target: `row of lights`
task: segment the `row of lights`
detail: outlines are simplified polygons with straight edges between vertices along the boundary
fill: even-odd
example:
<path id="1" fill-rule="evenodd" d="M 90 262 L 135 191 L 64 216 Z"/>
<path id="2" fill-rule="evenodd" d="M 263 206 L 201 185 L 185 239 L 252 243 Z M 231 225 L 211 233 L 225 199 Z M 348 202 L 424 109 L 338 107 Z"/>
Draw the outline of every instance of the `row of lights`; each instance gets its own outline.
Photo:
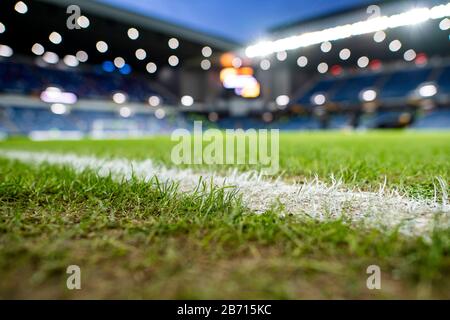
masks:
<path id="1" fill-rule="evenodd" d="M 121 92 L 115 92 L 112 97 L 113 101 L 117 104 L 123 104 L 127 102 L 127 96 L 125 93 Z M 183 106 L 189 107 L 193 105 L 194 104 L 194 100 L 192 96 L 186 95 L 182 97 L 180 101 Z M 148 104 L 153 107 L 158 107 L 161 103 L 161 98 L 157 96 L 150 96 L 148 100 Z"/>
<path id="2" fill-rule="evenodd" d="M 245 51 L 246 55 L 250 58 L 267 55 L 283 51 L 296 49 L 322 43 L 328 41 L 334 41 L 360 35 L 367 34 L 394 28 L 416 24 L 433 19 L 438 19 L 445 18 L 450 15 L 450 3 L 436 6 L 430 8 L 416 8 L 406 12 L 390 16 L 382 16 L 349 24 L 314 32 L 306 33 L 273 41 L 264 41 L 255 45 L 249 46 Z M 447 22 L 444 22 L 444 28 Z"/>
<path id="3" fill-rule="evenodd" d="M 59 58 L 55 52 L 45 52 L 44 48 L 41 44 L 37 43 L 32 46 L 32 51 L 35 55 L 42 56 L 44 61 L 50 64 L 55 64 L 59 62 Z M 79 62 L 86 62 L 88 59 L 87 53 L 83 51 L 79 51 L 75 56 L 71 55 L 67 55 L 63 60 L 65 64 L 71 67 L 75 67 L 78 66 Z M 204 58 L 201 62 L 201 68 L 208 71 L 211 67 L 211 62 L 207 58 L 211 57 L 213 52 L 209 46 L 202 47 L 202 54 Z M 53 31 L 49 36 L 50 42 L 56 45 L 60 44 L 64 40 L 61 34 L 55 31 Z M 20 1 L 15 4 L 14 10 L 20 14 L 24 14 L 28 12 L 28 5 L 22 1 Z M 77 24 L 82 28 L 88 28 L 90 24 L 89 19 L 84 15 L 77 18 Z M 96 44 L 97 51 L 101 53 L 106 53 L 109 49 L 108 44 L 104 41 L 98 41 Z M 133 27 L 128 29 L 127 34 L 131 40 L 137 40 L 140 35 L 139 30 Z M 10 47 L 3 45 L 0 48 L 0 56 L 7 57 L 12 56 L 13 52 Z M 147 56 L 147 52 L 144 49 L 140 48 L 136 50 L 135 55 L 138 60 L 145 60 Z M 168 45 L 170 49 L 175 50 L 180 46 L 179 40 L 175 38 L 168 39 Z M 176 55 L 171 55 L 168 59 L 169 66 L 176 67 L 180 61 Z M 125 62 L 122 57 L 117 57 L 114 61 L 114 65 L 120 69 L 125 66 Z M 146 70 L 151 74 L 157 71 L 156 63 L 150 62 L 146 66 Z M 6 28 L 4 24 L 0 22 L 0 34 L 5 32 Z"/>
<path id="4" fill-rule="evenodd" d="M 428 98 L 432 97 L 437 94 L 438 90 L 436 85 L 432 83 L 424 83 L 418 87 L 417 91 L 419 95 L 423 98 Z M 378 96 L 377 90 L 369 88 L 361 91 L 360 95 L 360 99 L 365 102 L 371 102 L 375 101 Z M 324 105 L 327 101 L 326 95 L 322 93 L 318 93 L 313 95 L 311 99 L 312 103 L 319 106 Z"/>

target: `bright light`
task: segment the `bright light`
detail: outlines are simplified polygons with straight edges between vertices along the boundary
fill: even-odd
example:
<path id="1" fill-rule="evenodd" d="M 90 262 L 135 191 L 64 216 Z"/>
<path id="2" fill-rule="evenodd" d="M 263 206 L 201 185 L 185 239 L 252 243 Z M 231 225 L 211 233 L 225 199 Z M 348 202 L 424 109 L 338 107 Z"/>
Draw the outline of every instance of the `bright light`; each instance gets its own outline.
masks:
<path id="1" fill-rule="evenodd" d="M 63 60 L 66 65 L 70 67 L 77 67 L 79 65 L 79 61 L 78 60 L 75 56 L 71 55 L 66 55 Z"/>
<path id="2" fill-rule="evenodd" d="M 407 61 L 412 61 L 416 58 L 417 54 L 416 53 L 413 49 L 411 49 L 407 50 L 404 54 L 404 60 Z"/>
<path id="3" fill-rule="evenodd" d="M 369 62 L 369 58 L 365 56 L 363 56 L 358 59 L 357 64 L 360 68 L 364 68 L 368 66 Z"/>
<path id="4" fill-rule="evenodd" d="M 389 46 L 389 50 L 393 52 L 396 52 L 400 50 L 402 46 L 402 43 L 398 40 L 392 40 L 394 41 L 390 42 Z"/>
<path id="5" fill-rule="evenodd" d="M 0 45 L 0 56 L 3 57 L 11 57 L 13 54 L 13 49 L 10 47 L 6 45 Z"/>
<path id="6" fill-rule="evenodd" d="M 230 75 L 225 78 L 223 82 L 224 87 L 228 89 L 241 89 L 245 87 L 253 86 L 257 81 L 253 76 L 247 75 L 242 75 L 236 74 L 238 75 Z"/>
<path id="7" fill-rule="evenodd" d="M 285 51 L 281 51 L 277 53 L 276 56 L 279 61 L 285 61 L 287 58 L 287 52 Z"/>
<path id="8" fill-rule="evenodd" d="M 260 96 L 260 90 L 261 92 L 260 84 L 255 80 L 256 81 L 252 81 L 245 84 L 244 87 L 240 88 L 235 88 L 235 93 L 240 96 L 244 98 L 256 98 Z"/>
<path id="9" fill-rule="evenodd" d="M 46 63 L 53 64 L 57 64 L 59 62 L 59 58 L 57 54 L 53 52 L 48 51 L 43 55 L 43 59 Z"/>
<path id="10" fill-rule="evenodd" d="M 168 62 L 170 66 L 174 67 L 178 65 L 179 63 L 179 58 L 177 56 L 173 55 L 169 57 Z"/>
<path id="11" fill-rule="evenodd" d="M 80 16 L 77 20 L 77 24 L 82 28 L 88 28 L 90 24 L 90 23 L 89 19 L 85 16 Z"/>
<path id="12" fill-rule="evenodd" d="M 37 43 L 35 43 L 32 47 L 31 51 L 36 55 L 40 56 L 44 54 L 45 50 L 43 46 L 41 44 Z"/>
<path id="13" fill-rule="evenodd" d="M 132 112 L 131 113 L 131 109 L 128 107 L 122 107 L 119 109 L 119 113 L 121 117 L 126 118 L 130 117 Z"/>
<path id="14" fill-rule="evenodd" d="M 134 40 L 138 39 L 139 35 L 139 31 L 135 28 L 129 28 L 127 33 L 129 38 L 132 40 Z"/>
<path id="15" fill-rule="evenodd" d="M 433 84 L 425 84 L 419 87 L 419 95 L 422 97 L 431 97 L 437 94 L 437 87 Z"/>
<path id="16" fill-rule="evenodd" d="M 326 102 L 326 98 L 325 95 L 321 94 L 317 94 L 312 97 L 312 102 L 316 105 L 322 105 Z"/>
<path id="17" fill-rule="evenodd" d="M 439 24 L 439 28 L 444 31 L 450 29 L 450 19 L 448 18 L 446 18 L 442 20 Z"/>
<path id="18" fill-rule="evenodd" d="M 151 96 L 150 98 L 149 96 L 148 102 L 150 106 L 155 107 L 159 106 L 161 102 L 161 99 L 157 96 Z"/>
<path id="19" fill-rule="evenodd" d="M 378 31 L 374 34 L 374 38 L 373 36 L 375 42 L 380 43 L 384 41 L 386 37 L 386 33 L 383 31 Z"/>
<path id="20" fill-rule="evenodd" d="M 186 95 L 181 98 L 181 103 L 183 106 L 187 106 L 188 107 L 193 105 L 194 104 L 194 100 L 193 97 Z"/>
<path id="21" fill-rule="evenodd" d="M 377 92 L 375 90 L 371 89 L 366 89 L 368 90 L 364 90 L 361 94 L 361 99 L 366 102 L 370 102 L 375 100 L 377 97 Z"/>
<path id="22" fill-rule="evenodd" d="M 340 51 L 339 56 L 342 60 L 347 60 L 349 59 L 351 55 L 351 51 L 347 48 L 345 48 Z"/>
<path id="23" fill-rule="evenodd" d="M 114 60 L 114 64 L 118 69 L 122 68 L 125 64 L 125 60 L 121 57 L 116 57 Z"/>
<path id="24" fill-rule="evenodd" d="M 169 39 L 168 44 L 169 48 L 174 50 L 178 48 L 179 47 L 179 43 L 178 39 L 174 38 L 170 38 L 172 39 Z"/>
<path id="25" fill-rule="evenodd" d="M 450 14 L 450 3 L 445 5 L 439 5 L 431 8 L 416 8 L 412 10 L 390 16 L 381 16 L 361 21 L 351 24 L 343 25 L 322 30 L 305 33 L 271 41 L 263 41 L 254 45 L 247 47 L 245 51 L 247 56 L 251 58 L 268 55 L 277 52 L 296 49 L 322 43 L 328 41 L 332 42 L 336 40 L 348 38 L 353 36 L 371 33 L 404 26 L 413 25 L 432 19 L 442 19 Z"/>
<path id="26" fill-rule="evenodd" d="M 14 8 L 16 12 L 21 13 L 19 14 L 23 14 L 27 13 L 28 9 L 28 6 L 22 1 L 20 1 L 16 3 Z"/>
<path id="27" fill-rule="evenodd" d="M 78 61 L 83 62 L 87 62 L 88 58 L 88 54 L 84 51 L 81 50 L 76 53 L 76 59 L 77 57 Z"/>
<path id="28" fill-rule="evenodd" d="M 307 57 L 303 56 L 302 56 L 298 58 L 297 61 L 297 65 L 300 67 L 304 67 L 308 64 L 308 60 Z"/>
<path id="29" fill-rule="evenodd" d="M 164 118 L 166 114 L 164 110 L 165 109 L 160 108 L 156 110 L 155 113 L 155 117 L 158 119 L 162 119 Z"/>
<path id="30" fill-rule="evenodd" d="M 62 41 L 62 36 L 57 32 L 53 32 L 49 35 L 49 39 L 52 43 L 56 44 L 60 44 Z"/>
<path id="31" fill-rule="evenodd" d="M 49 87 L 41 93 L 40 98 L 43 102 L 50 103 L 74 104 L 76 103 L 78 99 L 76 95 L 74 93 L 68 92 L 62 92 L 60 88 L 54 87 Z"/>
<path id="32" fill-rule="evenodd" d="M 266 59 L 263 59 L 260 63 L 260 68 L 265 71 L 270 69 L 271 65 L 270 61 Z"/>
<path id="33" fill-rule="evenodd" d="M 126 102 L 127 98 L 125 94 L 120 92 L 118 92 L 113 95 L 113 101 L 118 104 L 122 104 Z"/>
<path id="34" fill-rule="evenodd" d="M 242 65 L 242 60 L 238 57 L 234 57 L 236 58 L 233 58 L 232 62 L 232 66 L 235 68 L 240 68 Z"/>
<path id="35" fill-rule="evenodd" d="M 145 60 L 147 56 L 147 54 L 145 50 L 141 48 L 136 50 L 135 55 L 138 60 Z"/>
<path id="36" fill-rule="evenodd" d="M 0 22 L 0 34 L 4 33 L 6 30 L 6 28 L 4 24 Z"/>
<path id="37" fill-rule="evenodd" d="M 327 41 L 321 44 L 321 48 L 320 46 L 322 52 L 326 53 L 330 51 L 331 51 L 332 47 L 332 46 L 331 42 Z"/>
<path id="38" fill-rule="evenodd" d="M 201 61 L 201 68 L 206 71 L 207 69 L 208 71 L 211 67 L 211 62 L 207 59 L 205 59 Z"/>
<path id="39" fill-rule="evenodd" d="M 290 100 L 289 96 L 285 95 L 281 95 L 276 98 L 276 104 L 279 106 L 285 106 L 289 104 Z"/>
<path id="40" fill-rule="evenodd" d="M 202 48 L 202 55 L 207 58 L 211 56 L 212 54 L 212 49 L 208 46 L 206 46 Z"/>
<path id="41" fill-rule="evenodd" d="M 104 53 L 108 51 L 108 44 L 106 42 L 102 41 L 98 41 L 96 44 L 96 48 L 100 53 Z"/>
<path id="42" fill-rule="evenodd" d="M 54 103 L 56 104 L 52 104 L 50 108 L 52 112 L 52 113 L 60 115 L 65 114 L 67 112 L 67 108 L 66 105 L 59 103 Z"/>
<path id="43" fill-rule="evenodd" d="M 148 73 L 152 74 L 156 72 L 157 70 L 157 65 L 155 63 L 151 62 L 150 62 L 146 65 L 146 69 Z"/>
<path id="44" fill-rule="evenodd" d="M 319 64 L 317 68 L 318 72 L 324 74 L 322 73 L 326 73 L 328 71 L 328 67 L 329 68 L 327 63 L 323 62 Z"/>

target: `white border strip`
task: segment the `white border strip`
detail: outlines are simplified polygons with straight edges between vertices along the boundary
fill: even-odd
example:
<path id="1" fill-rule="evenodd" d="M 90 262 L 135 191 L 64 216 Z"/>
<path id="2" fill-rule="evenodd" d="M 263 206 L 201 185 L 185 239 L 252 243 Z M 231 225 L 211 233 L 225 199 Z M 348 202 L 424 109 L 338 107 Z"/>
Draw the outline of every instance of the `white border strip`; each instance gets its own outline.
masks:
<path id="1" fill-rule="evenodd" d="M 244 204 L 255 213 L 262 213 L 276 206 L 280 207 L 284 214 L 306 215 L 318 220 L 337 219 L 344 217 L 355 223 L 360 223 L 364 226 L 390 229 L 398 227 L 400 232 L 407 235 L 424 235 L 432 231 L 435 225 L 442 227 L 450 227 L 450 206 L 446 203 L 447 195 L 445 182 L 440 180 L 444 203 L 408 198 L 395 191 L 386 191 L 383 185 L 378 192 L 364 192 L 345 188 L 339 181 L 328 187 L 317 179 L 305 184 L 289 184 L 280 180 L 270 181 L 252 172 L 240 173 L 233 171 L 226 178 L 211 172 L 200 173 L 189 170 L 173 169 L 154 164 L 151 160 L 137 161 L 126 159 L 102 159 L 97 157 L 41 152 L 35 152 L 11 150 L 0 150 L 0 157 L 36 165 L 47 163 L 52 165 L 67 166 L 79 172 L 86 170 L 92 170 L 100 176 L 111 176 L 119 181 L 130 180 L 133 176 L 148 182 L 156 176 L 162 183 L 177 182 L 181 192 L 192 192 L 198 187 L 199 181 L 211 181 L 218 186 L 234 186 L 242 196 Z"/>

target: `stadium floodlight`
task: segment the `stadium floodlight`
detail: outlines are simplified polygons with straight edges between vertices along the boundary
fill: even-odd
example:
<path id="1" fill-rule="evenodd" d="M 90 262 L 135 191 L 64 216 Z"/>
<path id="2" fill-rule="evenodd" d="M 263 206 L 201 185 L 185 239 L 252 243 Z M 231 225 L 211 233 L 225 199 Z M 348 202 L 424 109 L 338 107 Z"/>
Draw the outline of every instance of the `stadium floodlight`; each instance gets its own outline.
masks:
<path id="1" fill-rule="evenodd" d="M 104 53 L 108 51 L 108 44 L 104 41 L 98 41 L 96 44 L 96 48 L 100 53 Z"/>
<path id="2" fill-rule="evenodd" d="M 203 59 L 201 62 L 201 68 L 206 71 L 210 69 L 211 67 L 211 62 L 207 59 Z"/>
<path id="3" fill-rule="evenodd" d="M 202 48 L 202 54 L 205 58 L 209 58 L 212 54 L 212 49 L 208 46 L 206 46 Z"/>
<path id="4" fill-rule="evenodd" d="M 15 11 L 21 14 L 24 14 L 28 12 L 28 8 L 27 4 L 22 1 L 18 1 L 15 5 L 14 10 L 15 8 Z"/>
<path id="5" fill-rule="evenodd" d="M 79 61 L 78 60 L 75 56 L 71 55 L 66 55 L 63 60 L 66 65 L 70 67 L 77 67 L 79 65 Z"/>
<path id="6" fill-rule="evenodd" d="M 317 105 L 321 105 L 325 104 L 326 100 L 326 98 L 324 94 L 319 93 L 314 95 L 311 100 L 313 104 Z"/>
<path id="7" fill-rule="evenodd" d="M 139 38 L 139 31 L 135 28 L 129 28 L 127 32 L 128 37 L 132 40 L 135 40 Z"/>
<path id="8" fill-rule="evenodd" d="M 287 58 L 287 52 L 285 51 L 279 51 L 281 52 L 277 52 L 276 56 L 278 61 L 282 61 L 281 62 L 286 60 Z"/>
<path id="9" fill-rule="evenodd" d="M 339 53 L 339 57 L 343 60 L 348 60 L 350 58 L 351 54 L 351 53 L 350 49 L 346 48 L 342 49 Z"/>
<path id="10" fill-rule="evenodd" d="M 383 42 L 386 38 L 386 33 L 383 31 L 378 31 L 374 34 L 373 38 L 375 42 L 379 43 Z"/>
<path id="11" fill-rule="evenodd" d="M 404 60 L 410 62 L 408 61 L 413 61 L 416 57 L 417 55 L 415 51 L 412 49 L 408 49 L 410 50 L 405 51 L 404 56 Z"/>
<path id="12" fill-rule="evenodd" d="M 170 66 L 174 67 L 178 65 L 179 63 L 179 58 L 175 55 L 173 55 L 169 57 L 168 62 Z"/>
<path id="13" fill-rule="evenodd" d="M 439 28 L 444 31 L 450 29 L 450 19 L 448 18 L 446 18 L 442 20 L 439 24 Z"/>
<path id="14" fill-rule="evenodd" d="M 400 50 L 402 46 L 402 43 L 398 40 L 394 40 L 390 42 L 389 46 L 389 50 L 393 52 L 396 52 Z"/>
<path id="15" fill-rule="evenodd" d="M 322 52 L 326 53 L 331 51 L 332 47 L 332 46 L 331 42 L 327 41 L 326 41 L 322 43 L 320 48 Z"/>
<path id="16" fill-rule="evenodd" d="M 88 58 L 88 54 L 84 51 L 81 50 L 76 53 L 76 58 L 77 58 L 79 62 L 87 62 Z"/>
<path id="17" fill-rule="evenodd" d="M 0 34 L 4 33 L 6 30 L 6 28 L 4 24 L 0 22 Z"/>
<path id="18" fill-rule="evenodd" d="M 270 60 L 266 59 L 263 59 L 260 63 L 260 68 L 265 71 L 269 70 L 271 66 L 271 64 Z"/>
<path id="19" fill-rule="evenodd" d="M 435 84 L 431 83 L 427 83 L 423 84 L 419 87 L 418 92 L 420 96 L 425 98 L 430 97 L 431 97 L 437 94 L 437 88 Z"/>
<path id="20" fill-rule="evenodd" d="M 50 108 L 52 113 L 59 115 L 65 114 L 67 111 L 67 106 L 61 103 L 55 103 L 50 106 Z"/>
<path id="21" fill-rule="evenodd" d="M 135 55 L 138 60 L 145 60 L 147 56 L 147 54 L 145 50 L 141 48 L 140 48 L 136 50 Z"/>
<path id="22" fill-rule="evenodd" d="M 90 20 L 85 16 L 84 15 L 80 16 L 77 20 L 77 24 L 82 28 L 88 28 L 90 24 Z"/>
<path id="23" fill-rule="evenodd" d="M 364 56 L 363 56 L 358 59 L 357 64 L 360 68 L 364 68 L 368 66 L 370 61 L 368 57 Z"/>
<path id="24" fill-rule="evenodd" d="M 450 15 L 450 2 L 444 5 L 440 5 L 430 8 L 416 8 L 403 13 L 396 14 L 391 16 L 382 16 L 361 21 L 352 24 L 348 24 L 317 31 L 305 33 L 271 41 L 266 40 L 256 44 L 247 47 L 245 51 L 246 55 L 250 58 L 259 57 L 286 50 L 291 50 L 322 43 L 328 41 L 334 41 L 351 37 L 404 26 L 413 25 L 432 19 L 441 19 Z"/>
<path id="25" fill-rule="evenodd" d="M 46 63 L 51 64 L 57 64 L 59 61 L 59 57 L 56 53 L 48 51 L 46 52 L 45 52 L 42 58 Z"/>
<path id="26" fill-rule="evenodd" d="M 161 119 L 165 118 L 166 113 L 165 113 L 164 109 L 160 108 L 154 111 L 156 112 L 154 114 L 156 118 L 161 120 Z"/>
<path id="27" fill-rule="evenodd" d="M 119 108 L 119 113 L 121 117 L 126 118 L 130 117 L 132 113 L 131 109 L 128 107 L 124 107 L 126 106 Z"/>
<path id="28" fill-rule="evenodd" d="M 360 95 L 361 100 L 366 102 L 370 102 L 374 101 L 377 97 L 377 92 L 373 89 L 365 89 L 367 90 L 363 90 Z"/>
<path id="29" fill-rule="evenodd" d="M 125 60 L 121 57 L 116 57 L 114 60 L 114 64 L 118 69 L 122 68 L 125 64 Z"/>
<path id="30" fill-rule="evenodd" d="M 174 50 L 178 48 L 179 47 L 179 43 L 178 39 L 174 38 L 172 38 L 168 40 L 168 45 L 170 49 Z"/>
<path id="31" fill-rule="evenodd" d="M 324 62 L 323 62 L 319 64 L 317 68 L 318 72 L 323 74 L 327 72 L 329 67 L 328 68 L 328 64 Z"/>
<path id="32" fill-rule="evenodd" d="M 38 56 L 40 56 L 44 54 L 45 50 L 43 46 L 39 43 L 35 43 L 32 47 L 31 49 L 32 53 Z"/>
<path id="33" fill-rule="evenodd" d="M 13 54 L 13 49 L 10 47 L 6 45 L 1 45 L 0 43 L 0 56 L 3 57 L 11 57 Z"/>
<path id="34" fill-rule="evenodd" d="M 150 106 L 155 107 L 159 106 L 161 102 L 161 99 L 157 96 L 151 96 L 150 98 L 149 96 L 148 102 Z"/>
<path id="35" fill-rule="evenodd" d="M 113 94 L 113 101 L 118 104 L 122 104 L 126 102 L 127 101 L 127 97 L 124 93 L 120 92 L 117 92 Z"/>
<path id="36" fill-rule="evenodd" d="M 288 105 L 290 101 L 290 100 L 289 96 L 285 95 L 281 95 L 276 98 L 276 104 L 279 106 L 283 107 Z"/>
<path id="37" fill-rule="evenodd" d="M 303 68 L 304 67 L 308 64 L 308 60 L 307 57 L 303 56 L 302 56 L 297 59 L 297 64 L 298 66 Z"/>
<path id="38" fill-rule="evenodd" d="M 186 95 L 181 98 L 181 104 L 184 106 L 189 107 L 193 105 L 194 104 L 194 100 L 193 97 L 189 96 L 190 95 Z"/>
<path id="39" fill-rule="evenodd" d="M 155 63 L 151 62 L 150 62 L 146 65 L 146 69 L 148 73 L 152 74 L 156 72 L 157 70 L 157 65 Z"/>
<path id="40" fill-rule="evenodd" d="M 49 40 L 54 44 L 60 44 L 62 41 L 62 36 L 57 32 L 56 31 L 52 32 L 49 36 Z"/>

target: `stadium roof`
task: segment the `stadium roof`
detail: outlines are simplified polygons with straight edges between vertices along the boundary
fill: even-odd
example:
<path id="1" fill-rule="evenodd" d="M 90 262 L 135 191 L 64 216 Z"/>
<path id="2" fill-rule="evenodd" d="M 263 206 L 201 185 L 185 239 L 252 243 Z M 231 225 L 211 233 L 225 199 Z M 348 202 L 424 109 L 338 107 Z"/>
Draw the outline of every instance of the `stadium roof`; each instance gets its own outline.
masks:
<path id="1" fill-rule="evenodd" d="M 232 40 L 217 36 L 213 36 L 209 34 L 188 28 L 150 16 L 126 10 L 108 4 L 103 2 L 88 0 L 40 0 L 46 2 L 53 3 L 57 5 L 66 7 L 75 3 L 88 12 L 104 17 L 113 19 L 123 23 L 131 24 L 137 27 L 142 27 L 151 30 L 158 31 L 164 33 L 176 35 L 182 38 L 207 45 L 213 46 L 224 51 L 231 50 L 237 47 L 239 44 Z"/>

